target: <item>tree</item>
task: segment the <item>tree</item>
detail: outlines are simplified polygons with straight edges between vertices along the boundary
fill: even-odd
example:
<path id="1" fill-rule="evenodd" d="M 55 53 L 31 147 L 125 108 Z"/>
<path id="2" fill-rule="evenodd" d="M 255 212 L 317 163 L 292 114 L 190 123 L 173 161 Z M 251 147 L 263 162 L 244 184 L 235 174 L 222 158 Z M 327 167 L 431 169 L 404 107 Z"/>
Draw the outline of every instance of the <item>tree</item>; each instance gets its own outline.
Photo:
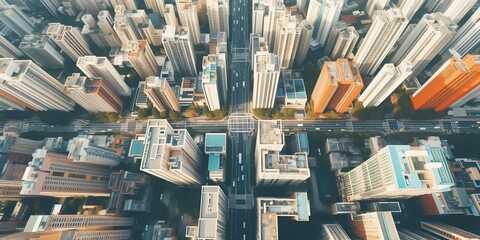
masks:
<path id="1" fill-rule="evenodd" d="M 168 118 L 169 114 L 169 110 L 168 109 L 159 113 L 159 117 L 162 119 L 164 119 Z"/>
<path id="2" fill-rule="evenodd" d="M 185 111 L 184 116 L 188 118 L 198 117 L 198 112 L 197 107 L 194 106 L 196 105 L 192 105 Z"/>
<path id="3" fill-rule="evenodd" d="M 148 109 L 146 108 L 140 108 L 137 112 L 139 118 L 142 119 L 147 119 L 149 115 L 148 114 Z"/>
<path id="4" fill-rule="evenodd" d="M 110 113 L 106 113 L 105 115 L 108 121 L 110 122 L 114 122 L 119 120 L 120 118 L 119 114 L 114 112 L 108 112 Z"/>
<path id="5" fill-rule="evenodd" d="M 254 111 L 253 112 L 255 116 L 260 117 L 264 117 L 265 115 L 266 109 L 262 108 L 256 108 L 252 110 Z"/>
<path id="6" fill-rule="evenodd" d="M 339 114 L 336 112 L 332 110 L 332 111 L 327 112 L 322 115 L 324 117 L 330 119 L 334 119 L 339 118 Z"/>
<path id="7" fill-rule="evenodd" d="M 283 108 L 283 117 L 287 119 L 293 119 L 295 115 L 295 109 L 289 108 Z"/>
<path id="8" fill-rule="evenodd" d="M 363 102 L 359 101 L 358 101 L 354 103 L 354 105 L 351 110 L 352 115 L 356 114 L 354 113 L 357 112 L 359 110 L 365 109 L 364 108 Z"/>
<path id="9" fill-rule="evenodd" d="M 158 119 L 162 118 L 160 116 L 160 112 L 155 108 L 153 108 L 152 113 L 153 118 Z"/>
<path id="10" fill-rule="evenodd" d="M 172 110 L 169 111 L 169 116 L 170 120 L 175 121 L 180 120 L 181 118 L 181 116 L 179 112 Z"/>

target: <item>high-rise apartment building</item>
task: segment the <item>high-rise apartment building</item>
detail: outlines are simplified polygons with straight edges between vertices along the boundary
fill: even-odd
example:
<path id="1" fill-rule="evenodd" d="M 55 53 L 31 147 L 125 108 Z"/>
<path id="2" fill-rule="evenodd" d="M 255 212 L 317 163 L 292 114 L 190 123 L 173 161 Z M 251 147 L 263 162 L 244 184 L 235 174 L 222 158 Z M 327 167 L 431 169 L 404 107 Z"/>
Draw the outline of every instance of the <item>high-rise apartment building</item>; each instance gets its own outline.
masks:
<path id="1" fill-rule="evenodd" d="M 343 228 L 342 225 L 338 224 L 322 224 L 323 229 L 324 233 L 324 239 L 327 240 L 349 240 L 351 239 L 347 234 Z"/>
<path id="2" fill-rule="evenodd" d="M 77 61 L 79 57 L 90 55 L 93 55 L 88 44 L 80 30 L 75 27 L 71 26 L 67 26 L 59 23 L 50 23 L 46 31 L 46 35 L 50 37 L 72 60 Z"/>
<path id="3" fill-rule="evenodd" d="M 126 52 L 131 64 L 141 78 L 146 78 L 150 76 L 155 76 L 159 75 L 159 67 L 152 50 L 146 40 L 140 40 L 136 41 L 130 41 L 127 46 Z"/>
<path id="4" fill-rule="evenodd" d="M 340 184 L 344 200 L 351 201 L 394 198 L 398 199 L 405 198 L 449 190 L 454 185 L 454 181 L 447 164 L 447 161 L 443 152 L 434 152 L 428 147 L 413 147 L 406 145 L 388 145 L 372 157 L 353 169 L 339 177 Z"/>
<path id="5" fill-rule="evenodd" d="M 198 230 L 197 232 L 199 240 L 219 240 L 226 239 L 226 232 L 228 208 L 228 201 L 226 196 L 222 190 L 219 186 L 202 186 L 201 195 L 200 210 L 198 222 Z"/>
<path id="6" fill-rule="evenodd" d="M 108 168 L 85 163 L 74 162 L 68 159 L 66 155 L 50 152 L 45 149 L 37 149 L 33 155 L 32 161 L 28 163 L 28 166 L 23 177 L 23 186 L 21 191 L 21 195 L 40 196 L 65 197 L 82 196 L 109 196 L 108 181 L 109 181 L 110 171 Z"/>
<path id="7" fill-rule="evenodd" d="M 108 185 L 112 192 L 110 196 L 108 204 L 106 208 L 107 214 L 123 215 L 122 214 L 130 211 L 141 212 L 145 212 L 150 210 L 151 202 L 152 198 L 151 191 L 152 190 L 151 185 L 150 176 L 143 173 L 138 173 L 120 170 L 120 171 L 112 173 Z"/>
<path id="8" fill-rule="evenodd" d="M 179 112 L 180 110 L 180 105 L 178 100 L 173 90 L 165 78 L 161 78 L 152 76 L 146 77 L 145 84 L 144 92 L 149 100 L 158 111 L 161 112 L 165 111 L 169 109 Z"/>
<path id="9" fill-rule="evenodd" d="M 213 181 L 219 183 L 225 181 L 225 173 L 224 169 L 226 166 L 226 161 L 227 157 L 226 154 L 227 138 L 226 133 L 205 133 L 205 146 L 204 150 L 207 155 L 208 153 L 208 164 L 209 178 Z"/>
<path id="10" fill-rule="evenodd" d="M 184 185 L 201 184 L 202 180 L 199 172 L 201 164 L 202 155 L 201 151 L 186 129 L 173 129 L 167 120 L 158 119 L 149 120 L 147 125 L 145 143 L 140 170 L 162 179 L 178 185 Z"/>
<path id="11" fill-rule="evenodd" d="M 69 144 L 69 150 L 67 158 L 74 162 L 85 163 L 104 166 L 109 166 L 111 167 L 119 165 L 123 160 L 121 156 L 121 149 L 115 149 L 107 147 L 95 145 L 91 139 L 84 137 L 76 137 L 71 140 Z"/>
<path id="12" fill-rule="evenodd" d="M 82 16 L 82 20 L 84 23 L 82 30 L 82 34 L 88 35 L 89 37 L 97 46 L 102 48 L 107 47 L 118 47 L 122 46 L 122 42 L 117 34 L 113 28 L 114 20 L 108 11 L 103 10 L 99 12 L 98 17 L 98 21 L 94 19 L 93 15 L 89 14 L 85 14 Z"/>
<path id="13" fill-rule="evenodd" d="M 314 89 L 311 96 L 311 100 L 313 101 L 314 108 L 314 112 L 318 114 L 322 113 L 327 109 L 332 109 L 339 113 L 344 113 L 358 95 L 363 87 L 363 82 L 356 63 L 348 61 L 347 59 L 338 59 L 336 62 L 330 61 L 325 62 Z"/>
<path id="14" fill-rule="evenodd" d="M 420 8 L 426 0 L 399 0 L 397 4 L 397 6 L 401 11 L 405 18 L 409 21 L 412 19 L 415 14 Z"/>
<path id="15" fill-rule="evenodd" d="M 17 59 L 23 56 L 24 56 L 24 52 L 23 52 L 9 41 L 9 40 L 4 37 L 2 33 L 0 33 L 0 58 L 10 58 Z"/>
<path id="16" fill-rule="evenodd" d="M 124 80 L 124 76 L 120 75 L 111 62 L 105 57 L 89 56 L 81 57 L 77 60 L 77 66 L 88 78 L 100 77 L 113 89 L 121 96 L 128 96 L 131 94 L 131 90 L 126 84 Z"/>
<path id="17" fill-rule="evenodd" d="M 209 24 L 210 33 L 219 32 L 225 32 L 229 36 L 229 0 L 206 0 L 207 13 Z"/>
<path id="18" fill-rule="evenodd" d="M 277 55 L 279 60 L 280 68 L 283 69 L 291 68 L 293 65 L 296 53 L 298 48 L 300 37 L 300 27 L 295 16 L 286 16 L 278 19 L 276 24 L 274 46 L 273 53 Z"/>
<path id="19" fill-rule="evenodd" d="M 348 26 L 344 21 L 339 21 L 333 25 L 332 29 L 325 48 L 327 53 L 329 54 L 331 59 L 344 58 L 348 58 L 352 53 L 356 45 L 359 38 L 359 35 L 354 26 Z"/>
<path id="20" fill-rule="evenodd" d="M 27 164 L 32 159 L 32 155 L 37 148 L 42 148 L 44 142 L 40 141 L 37 141 L 24 138 L 21 138 L 14 134 L 4 133 L 4 135 L 0 137 L 0 153 L 3 155 L 7 155 L 7 160 L 17 163 Z"/>
<path id="21" fill-rule="evenodd" d="M 285 8 L 282 0 L 254 0 L 252 3 L 252 15 L 253 19 L 252 20 L 253 28 L 252 32 L 256 34 L 261 34 L 261 36 L 265 38 L 271 49 L 274 45 L 274 40 L 276 35 L 276 31 L 277 23 L 278 19 L 282 18 L 286 15 L 289 15 Z"/>
<path id="22" fill-rule="evenodd" d="M 297 50 L 294 62 L 295 66 L 302 66 L 307 56 L 310 44 L 311 39 L 313 35 L 313 31 L 314 29 L 312 25 L 307 21 L 303 19 L 300 23 L 300 33 Z"/>
<path id="23" fill-rule="evenodd" d="M 127 240 L 132 238 L 132 231 L 130 230 L 74 230 L 65 230 L 61 232 L 60 239 L 65 240 L 76 240 L 74 239 L 91 240 L 99 239 L 106 240 Z"/>
<path id="24" fill-rule="evenodd" d="M 147 8 L 152 10 L 154 12 L 161 15 L 163 17 L 164 17 L 165 5 L 165 1 L 163 0 L 145 0 L 145 4 Z"/>
<path id="25" fill-rule="evenodd" d="M 412 71 L 410 78 L 416 77 L 427 65 L 444 47 L 448 43 L 455 33 L 457 26 L 447 17 L 440 13 L 434 13 L 430 14 L 425 14 L 419 22 L 415 25 L 414 29 L 410 32 L 392 58 L 391 62 L 396 65 L 400 65 L 408 62 L 412 64 Z"/>
<path id="26" fill-rule="evenodd" d="M 344 0 L 310 0 L 307 14 L 306 19 L 314 28 L 313 39 L 311 44 L 311 48 L 316 49 L 326 45 L 328 37 L 332 28 L 333 24 L 337 22 L 340 16 L 340 13 L 344 3 Z"/>
<path id="27" fill-rule="evenodd" d="M 172 26 L 178 27 L 180 26 L 176 16 L 175 13 L 175 9 L 173 4 L 166 4 L 165 7 L 164 16 L 166 24 L 167 25 L 174 25 Z"/>
<path id="28" fill-rule="evenodd" d="M 15 60 L 8 58 L 2 58 L 0 61 L 0 92 L 2 96 L 7 98 L 12 101 L 36 111 L 56 110 L 65 111 L 72 111 L 75 103 L 63 93 L 63 85 L 56 79 L 50 75 L 30 60 Z"/>
<path id="29" fill-rule="evenodd" d="M 120 38 L 121 42 L 124 47 L 131 41 L 143 40 L 147 40 L 151 44 L 155 46 L 161 45 L 161 41 L 158 35 L 161 35 L 161 29 L 155 29 L 152 22 L 149 18 L 145 11 L 141 9 L 133 9 L 127 10 L 124 5 L 117 5 L 115 8 L 114 29 Z"/>
<path id="30" fill-rule="evenodd" d="M 349 223 L 351 235 L 355 237 L 355 239 L 376 239 L 383 240 L 394 239 L 399 240 L 400 238 L 391 212 L 370 212 L 368 213 L 364 213 L 352 216 Z"/>
<path id="31" fill-rule="evenodd" d="M 453 58 L 449 60 L 424 84 L 412 96 L 412 100 L 413 106 L 416 110 L 421 109 L 432 109 L 438 112 L 442 111 L 446 109 L 466 95 L 477 88 L 480 84 L 479 78 L 480 76 L 480 55 L 468 55 L 462 59 Z"/>
<path id="32" fill-rule="evenodd" d="M 475 234 L 464 230 L 459 228 L 454 227 L 450 225 L 438 222 L 429 222 L 421 221 L 420 224 L 421 228 L 426 231 L 432 233 L 436 236 L 446 239 L 457 239 L 461 240 L 480 239 L 480 235 Z"/>
<path id="33" fill-rule="evenodd" d="M 226 75 L 221 71 L 222 69 L 217 68 L 217 58 L 215 54 L 211 54 L 203 57 L 202 68 L 202 87 L 204 92 L 208 107 L 210 111 L 218 110 L 225 104 L 225 100 L 226 96 L 223 94 L 222 87 L 222 83 L 225 84 L 226 80 Z"/>
<path id="34" fill-rule="evenodd" d="M 412 72 L 412 68 L 411 64 L 407 62 L 407 63 L 395 67 L 395 65 L 390 63 L 385 64 L 370 83 L 360 96 L 358 100 L 362 102 L 364 107 L 378 106 L 386 99 L 387 99 L 394 90 L 403 83 L 406 78 L 410 76 Z"/>
<path id="35" fill-rule="evenodd" d="M 474 0 L 459 0 L 439 1 L 435 0 L 433 1 L 427 1 L 425 5 L 425 9 L 430 12 L 440 12 L 451 19 L 455 24 L 459 23 L 468 12 L 474 5 L 478 1 Z"/>
<path id="36" fill-rule="evenodd" d="M 281 155 L 280 152 L 283 148 L 285 144 L 285 140 L 281 120 L 263 120 L 258 122 L 258 129 L 256 150 L 255 154 L 256 170 L 256 178 L 257 184 L 266 185 L 292 185 L 299 184 L 307 180 L 310 176 L 310 171 L 308 167 L 308 160 L 307 153 L 303 152 L 298 152 L 292 155 Z"/>
<path id="37" fill-rule="evenodd" d="M 35 34 L 25 35 L 22 41 L 18 47 L 36 62 L 36 63 L 44 68 L 60 68 L 64 66 L 64 58 L 61 54 L 56 48 L 56 47 L 47 36 Z"/>
<path id="38" fill-rule="evenodd" d="M 361 73 L 367 75 L 373 75 L 380 65 L 404 30 L 408 23 L 407 19 L 403 16 L 401 11 L 397 8 L 391 8 L 387 10 L 376 10 L 373 16 L 373 22 L 367 34 L 360 44 L 354 59 L 358 65 Z"/>
<path id="39" fill-rule="evenodd" d="M 480 9 L 479 7 L 461 27 L 451 39 L 447 46 L 443 49 L 442 58 L 446 60 L 452 57 L 456 57 L 461 58 L 468 54 L 472 49 L 480 43 Z"/>
<path id="40" fill-rule="evenodd" d="M 177 13 L 178 13 L 181 25 L 183 27 L 188 29 L 188 33 L 190 36 L 194 44 L 196 45 L 200 43 L 200 28 L 198 16 L 196 9 L 196 7 L 192 2 L 192 0 L 176 0 Z"/>
<path id="41" fill-rule="evenodd" d="M 176 74 L 178 74 L 181 76 L 188 76 L 190 77 L 197 76 L 196 63 L 196 57 L 194 49 L 194 44 L 191 36 L 189 32 L 188 28 L 181 27 L 177 27 L 170 25 L 166 25 L 162 37 L 162 41 L 167 55 L 172 64 Z"/>
<path id="42" fill-rule="evenodd" d="M 90 78 L 82 76 L 78 73 L 73 73 L 71 76 L 67 77 L 64 88 L 64 93 L 83 108 L 90 112 L 113 112 L 120 113 L 123 106 L 123 101 L 115 91 L 108 86 L 102 78 Z"/>
<path id="43" fill-rule="evenodd" d="M 89 230 L 110 228 L 117 227 L 131 227 L 135 224 L 135 219 L 126 217 L 103 216 L 97 215 L 31 215 L 25 227 L 24 232 L 34 232 L 55 231 L 70 230 L 74 229 L 79 230 Z"/>
<path id="44" fill-rule="evenodd" d="M 277 55 L 268 52 L 268 49 L 264 49 L 263 51 L 258 51 L 255 53 L 253 65 L 253 108 L 273 108 L 275 101 L 279 79 L 280 73 L 280 65 L 279 60 Z"/>
<path id="45" fill-rule="evenodd" d="M 294 198 L 257 198 L 257 239 L 278 239 L 279 234 L 278 223 L 278 217 L 288 217 L 292 218 L 296 221 L 309 221 L 310 213 L 310 203 L 306 192 L 294 192 Z"/>
<path id="46" fill-rule="evenodd" d="M 365 7 L 365 11 L 368 15 L 372 17 L 373 16 L 375 11 L 380 10 L 384 10 L 388 4 L 389 4 L 390 0 L 367 0 L 366 6 Z"/>
<path id="47" fill-rule="evenodd" d="M 8 110 L 6 111 L 16 110 L 21 111 L 25 110 L 25 106 L 12 100 L 11 99 L 4 96 L 0 96 L 0 110 L 3 111 Z"/>
<path id="48" fill-rule="evenodd" d="M 125 6 L 126 9 L 131 10 L 137 10 L 138 8 L 135 0 L 110 0 L 111 3 L 113 8 L 114 8 L 119 5 L 121 5 Z"/>
<path id="49" fill-rule="evenodd" d="M 282 78 L 284 86 L 284 90 L 285 98 L 284 107 L 289 108 L 304 109 L 307 102 L 307 96 L 305 87 L 302 75 L 300 72 L 296 71 L 288 70 L 282 71 Z"/>
<path id="50" fill-rule="evenodd" d="M 18 37 L 22 38 L 24 35 L 31 34 L 35 28 L 34 23 L 31 18 L 26 15 L 20 8 L 15 5 L 2 5 L 0 9 L 0 28 L 1 26 L 0 32 L 7 33 L 11 31 L 15 33 Z"/>

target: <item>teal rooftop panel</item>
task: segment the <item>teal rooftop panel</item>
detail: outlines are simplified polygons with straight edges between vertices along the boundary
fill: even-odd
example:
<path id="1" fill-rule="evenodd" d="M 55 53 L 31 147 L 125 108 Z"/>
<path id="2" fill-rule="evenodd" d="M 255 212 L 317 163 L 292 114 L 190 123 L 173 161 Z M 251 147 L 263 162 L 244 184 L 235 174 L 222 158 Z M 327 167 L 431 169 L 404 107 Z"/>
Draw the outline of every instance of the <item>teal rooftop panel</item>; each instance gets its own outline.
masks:
<path id="1" fill-rule="evenodd" d="M 205 152 L 208 153 L 225 153 L 226 149 L 226 134 L 222 133 L 207 133 L 205 136 Z"/>
<path id="2" fill-rule="evenodd" d="M 305 192 L 297 192 L 296 195 L 297 200 L 298 216 L 298 221 L 309 221 L 310 212 L 310 208 L 307 193 Z"/>
<path id="3" fill-rule="evenodd" d="M 300 153 L 301 152 L 309 153 L 309 145 L 307 132 L 300 132 L 298 133 L 297 134 L 297 142 L 299 149 Z"/>
<path id="4" fill-rule="evenodd" d="M 218 171 L 220 168 L 220 154 L 209 154 L 208 163 L 208 171 Z"/>
<path id="5" fill-rule="evenodd" d="M 136 140 L 132 140 L 131 143 L 129 151 L 129 156 L 131 157 L 142 156 L 143 151 L 144 147 L 143 141 Z"/>

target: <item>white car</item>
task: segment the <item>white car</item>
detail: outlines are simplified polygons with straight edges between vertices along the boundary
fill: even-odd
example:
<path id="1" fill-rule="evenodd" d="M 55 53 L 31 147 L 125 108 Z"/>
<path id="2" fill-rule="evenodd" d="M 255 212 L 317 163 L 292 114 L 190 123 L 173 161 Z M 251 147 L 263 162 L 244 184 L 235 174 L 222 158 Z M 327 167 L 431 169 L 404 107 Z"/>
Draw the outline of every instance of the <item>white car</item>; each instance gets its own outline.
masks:
<path id="1" fill-rule="evenodd" d="M 235 90 L 235 86 L 232 87 L 232 92 L 236 91 Z"/>

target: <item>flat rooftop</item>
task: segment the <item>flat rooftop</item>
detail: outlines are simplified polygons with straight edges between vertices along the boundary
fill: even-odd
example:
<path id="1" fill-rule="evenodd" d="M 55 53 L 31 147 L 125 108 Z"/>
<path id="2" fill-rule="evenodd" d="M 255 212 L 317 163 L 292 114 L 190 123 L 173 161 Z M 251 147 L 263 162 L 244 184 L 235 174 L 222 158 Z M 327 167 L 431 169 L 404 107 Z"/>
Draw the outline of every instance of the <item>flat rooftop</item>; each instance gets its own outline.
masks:
<path id="1" fill-rule="evenodd" d="M 226 149 L 226 133 L 206 133 L 205 136 L 205 152 L 210 153 L 225 153 Z"/>
<path id="2" fill-rule="evenodd" d="M 221 190 L 219 186 L 203 186 L 202 188 L 201 197 L 200 210 L 198 228 L 198 239 L 216 239 L 217 227 L 219 214 L 219 205 L 220 207 L 219 199 L 219 195 Z"/>
<path id="3" fill-rule="evenodd" d="M 293 155 L 280 155 L 278 151 L 270 150 L 263 150 L 261 153 L 261 159 L 263 167 L 262 171 L 267 171 L 274 170 L 286 174 L 290 173 L 295 174 L 302 174 L 309 175 L 308 162 L 308 157 L 306 153 L 297 153 Z"/>
<path id="4" fill-rule="evenodd" d="M 262 120 L 258 121 L 258 133 L 260 136 L 260 144 L 284 144 L 284 136 L 283 131 L 282 124 L 281 120 Z"/>

